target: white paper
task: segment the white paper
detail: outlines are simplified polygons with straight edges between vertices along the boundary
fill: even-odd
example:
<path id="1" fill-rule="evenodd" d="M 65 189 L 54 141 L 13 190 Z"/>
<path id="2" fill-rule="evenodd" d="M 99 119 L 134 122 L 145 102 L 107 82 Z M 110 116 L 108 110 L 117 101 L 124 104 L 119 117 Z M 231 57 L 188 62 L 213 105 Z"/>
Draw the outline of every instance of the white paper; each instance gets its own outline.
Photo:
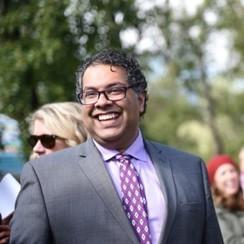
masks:
<path id="1" fill-rule="evenodd" d="M 14 211 L 15 206 L 15 202 L 18 194 L 20 190 L 20 185 L 16 179 L 10 174 L 8 172 L 3 178 L 0 183 L 0 212 L 2 216 L 2 218 L 4 218 Z"/>

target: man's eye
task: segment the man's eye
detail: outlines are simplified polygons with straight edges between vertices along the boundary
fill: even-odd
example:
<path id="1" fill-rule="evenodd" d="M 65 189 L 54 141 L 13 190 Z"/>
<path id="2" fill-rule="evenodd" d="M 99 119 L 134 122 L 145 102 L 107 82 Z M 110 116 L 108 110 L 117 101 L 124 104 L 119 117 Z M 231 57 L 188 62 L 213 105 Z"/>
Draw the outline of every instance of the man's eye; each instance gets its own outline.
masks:
<path id="1" fill-rule="evenodd" d="M 97 96 L 97 92 L 93 91 L 88 91 L 90 92 L 85 92 L 84 95 L 84 97 L 87 97 L 85 98 L 90 97 L 88 98 L 92 97 L 96 97 Z"/>
<path id="2" fill-rule="evenodd" d="M 123 92 L 124 92 L 124 88 L 122 87 L 116 87 L 112 88 L 108 90 L 107 91 L 108 94 L 119 94 Z"/>

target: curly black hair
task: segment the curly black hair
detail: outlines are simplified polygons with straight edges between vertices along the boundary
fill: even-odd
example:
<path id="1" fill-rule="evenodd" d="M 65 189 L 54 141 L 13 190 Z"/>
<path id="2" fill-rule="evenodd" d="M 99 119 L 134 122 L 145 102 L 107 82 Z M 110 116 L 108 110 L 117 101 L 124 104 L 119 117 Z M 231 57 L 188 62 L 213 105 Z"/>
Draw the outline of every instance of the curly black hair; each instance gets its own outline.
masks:
<path id="1" fill-rule="evenodd" d="M 89 66 L 94 65 L 101 64 L 110 65 L 112 70 L 112 66 L 121 67 L 126 71 L 127 75 L 128 84 L 131 85 L 136 84 L 132 89 L 137 93 L 144 93 L 145 95 L 144 111 L 140 114 L 143 115 L 145 112 L 148 98 L 147 87 L 147 82 L 145 77 L 141 70 L 140 66 L 136 59 L 132 55 L 128 55 L 121 50 L 111 49 L 106 49 L 101 51 L 90 57 L 86 58 L 84 62 L 78 69 L 76 73 L 76 96 L 82 91 L 83 87 L 83 77 L 86 70 Z"/>

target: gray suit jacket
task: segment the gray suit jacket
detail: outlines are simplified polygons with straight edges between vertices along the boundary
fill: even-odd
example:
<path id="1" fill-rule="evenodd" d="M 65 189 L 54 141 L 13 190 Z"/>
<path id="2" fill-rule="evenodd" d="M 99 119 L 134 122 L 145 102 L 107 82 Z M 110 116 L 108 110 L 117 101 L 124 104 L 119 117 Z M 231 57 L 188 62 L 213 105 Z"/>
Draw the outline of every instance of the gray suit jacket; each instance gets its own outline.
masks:
<path id="1" fill-rule="evenodd" d="M 100 244 L 137 244 L 138 242 L 124 212 L 118 195 L 101 157 L 90 138 L 88 141 L 78 146 L 57 152 L 26 163 L 21 176 L 22 189 L 17 201 L 16 210 L 11 225 L 11 238 L 10 243 L 27 244 L 44 244 L 49 243 L 68 244 L 79 244 L 83 243 Z M 222 244 L 222 240 L 209 189 L 205 167 L 201 159 L 191 155 L 157 143 L 145 141 L 145 145 L 156 169 L 167 199 L 168 206 L 168 213 L 166 226 L 160 242 L 166 244 Z"/>

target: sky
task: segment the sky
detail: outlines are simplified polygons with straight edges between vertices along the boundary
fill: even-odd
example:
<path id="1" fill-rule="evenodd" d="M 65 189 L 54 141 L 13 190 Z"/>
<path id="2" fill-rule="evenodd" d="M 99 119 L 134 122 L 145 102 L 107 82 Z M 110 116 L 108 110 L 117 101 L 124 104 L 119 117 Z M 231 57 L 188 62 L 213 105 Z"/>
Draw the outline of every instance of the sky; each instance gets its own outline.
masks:
<path id="1" fill-rule="evenodd" d="M 17 121 L 3 114 L 0 114 L 0 126 L 1 142 L 5 148 L 6 151 L 13 152 L 18 152 L 21 150 L 21 146 L 20 133 L 19 126 Z"/>

